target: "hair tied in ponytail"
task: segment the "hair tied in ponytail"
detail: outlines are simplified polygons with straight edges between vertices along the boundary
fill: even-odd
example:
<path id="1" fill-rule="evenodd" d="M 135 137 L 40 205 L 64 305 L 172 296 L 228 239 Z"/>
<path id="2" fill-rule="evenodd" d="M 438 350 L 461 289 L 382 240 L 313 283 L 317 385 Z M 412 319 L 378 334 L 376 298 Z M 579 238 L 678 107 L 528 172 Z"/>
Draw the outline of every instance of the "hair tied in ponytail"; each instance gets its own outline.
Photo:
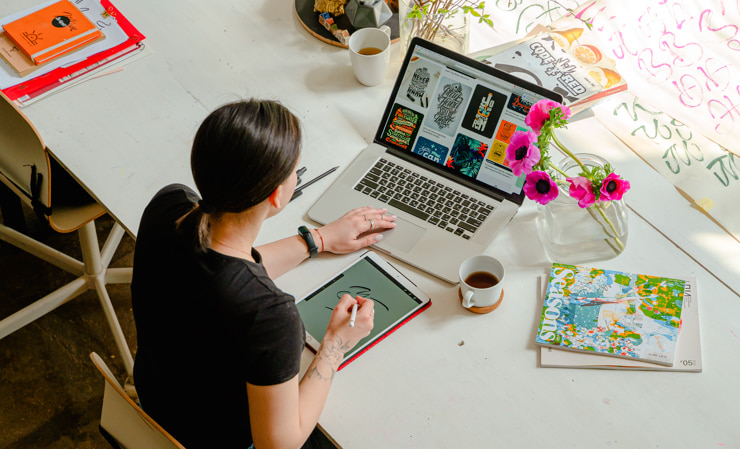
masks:
<path id="1" fill-rule="evenodd" d="M 202 212 L 209 215 L 213 213 L 214 211 L 214 207 L 208 202 L 203 199 L 198 200 L 198 205 Z"/>

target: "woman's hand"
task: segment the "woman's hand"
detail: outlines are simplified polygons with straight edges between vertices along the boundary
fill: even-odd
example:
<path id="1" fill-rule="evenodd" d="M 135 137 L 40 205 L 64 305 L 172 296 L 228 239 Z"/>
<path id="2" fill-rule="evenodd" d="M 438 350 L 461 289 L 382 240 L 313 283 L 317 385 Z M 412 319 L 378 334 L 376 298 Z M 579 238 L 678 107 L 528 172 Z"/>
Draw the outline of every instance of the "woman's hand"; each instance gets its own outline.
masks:
<path id="1" fill-rule="evenodd" d="M 358 296 L 354 298 L 348 294 L 344 294 L 333 311 L 319 352 L 331 362 L 335 371 L 346 353 L 354 347 L 360 340 L 368 335 L 374 326 L 374 301 Z M 358 306 L 354 326 L 350 327 L 351 310 L 356 303 Z"/>
<path id="2" fill-rule="evenodd" d="M 364 208 L 353 209 L 338 219 L 318 229 L 319 237 L 323 242 L 323 250 L 339 254 L 352 252 L 380 241 L 384 237 L 380 232 L 394 228 L 396 217 L 392 215 L 386 215 L 386 209 L 379 209 L 371 207 L 362 207 Z M 321 248 L 320 241 L 316 243 Z"/>

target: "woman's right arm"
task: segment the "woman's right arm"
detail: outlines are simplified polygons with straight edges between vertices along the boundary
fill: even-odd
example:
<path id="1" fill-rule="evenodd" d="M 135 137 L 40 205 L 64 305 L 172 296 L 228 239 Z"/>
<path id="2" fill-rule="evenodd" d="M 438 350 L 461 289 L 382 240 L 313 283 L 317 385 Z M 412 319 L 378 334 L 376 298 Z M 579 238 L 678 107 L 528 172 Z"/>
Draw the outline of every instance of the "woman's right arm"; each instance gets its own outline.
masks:
<path id="1" fill-rule="evenodd" d="M 315 427 L 326 401 L 333 377 L 342 361 L 345 353 L 355 346 L 360 340 L 369 334 L 373 326 L 373 301 L 359 297 L 353 298 L 349 295 L 344 295 L 335 308 L 322 343 L 306 373 L 300 383 L 297 376 L 281 384 L 269 386 L 258 386 L 247 383 L 251 427 L 255 447 L 260 449 L 281 448 L 299 448 L 306 440 Z M 351 308 L 357 301 L 359 305 L 354 328 L 349 326 Z"/>

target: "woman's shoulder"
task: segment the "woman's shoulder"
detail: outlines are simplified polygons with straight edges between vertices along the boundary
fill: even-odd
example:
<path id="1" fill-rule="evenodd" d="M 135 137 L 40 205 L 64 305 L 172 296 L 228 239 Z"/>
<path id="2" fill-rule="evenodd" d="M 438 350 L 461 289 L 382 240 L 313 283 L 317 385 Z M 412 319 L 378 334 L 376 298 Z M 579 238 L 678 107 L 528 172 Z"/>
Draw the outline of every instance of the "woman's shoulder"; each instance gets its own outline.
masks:
<path id="1" fill-rule="evenodd" d="M 174 183 L 166 186 L 160 189 L 153 197 L 150 201 L 148 207 L 150 207 L 154 204 L 165 203 L 179 204 L 177 203 L 187 203 L 191 205 L 195 203 L 199 200 L 198 194 L 191 188 L 183 184 Z"/>

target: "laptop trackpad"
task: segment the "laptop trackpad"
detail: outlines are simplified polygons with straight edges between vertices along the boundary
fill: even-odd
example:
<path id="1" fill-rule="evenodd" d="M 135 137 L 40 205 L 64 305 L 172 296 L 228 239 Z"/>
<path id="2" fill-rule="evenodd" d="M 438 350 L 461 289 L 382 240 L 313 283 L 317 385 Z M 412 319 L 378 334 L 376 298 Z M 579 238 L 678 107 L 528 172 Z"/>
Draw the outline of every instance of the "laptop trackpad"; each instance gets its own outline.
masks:
<path id="1" fill-rule="evenodd" d="M 402 252 L 409 252 L 423 235 L 427 230 L 399 217 L 396 221 L 396 228 L 383 233 L 384 237 L 378 245 L 383 249 L 392 252 L 399 249 Z"/>

